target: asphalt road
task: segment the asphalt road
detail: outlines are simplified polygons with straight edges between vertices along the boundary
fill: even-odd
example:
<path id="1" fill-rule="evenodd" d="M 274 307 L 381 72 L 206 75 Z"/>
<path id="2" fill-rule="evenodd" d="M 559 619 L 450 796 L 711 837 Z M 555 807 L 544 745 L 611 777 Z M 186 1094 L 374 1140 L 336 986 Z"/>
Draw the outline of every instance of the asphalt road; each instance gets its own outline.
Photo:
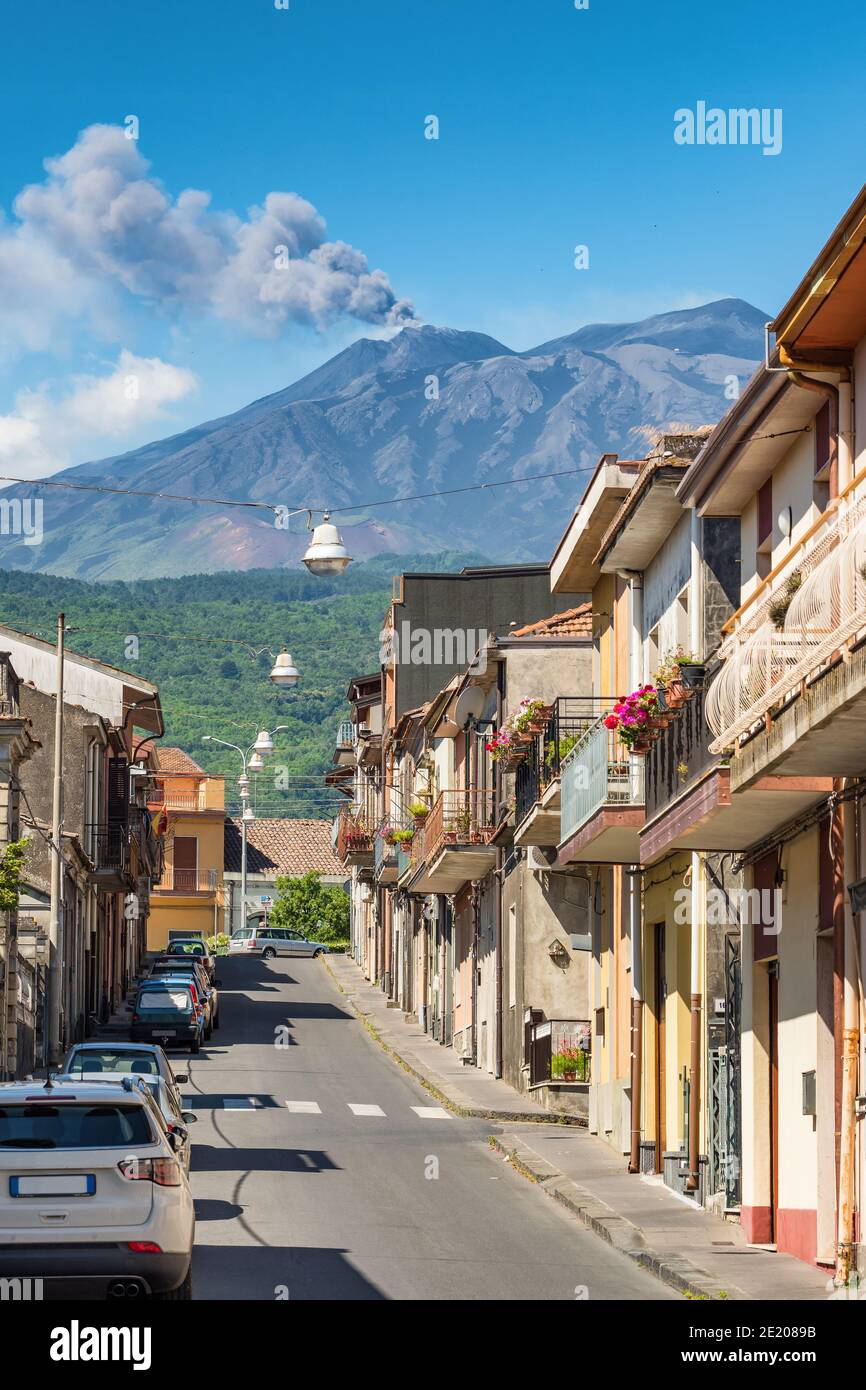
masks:
<path id="1" fill-rule="evenodd" d="M 184 1103 L 195 1112 L 192 1180 L 197 1212 L 197 1240 L 193 1268 L 194 1299 L 290 1300 L 443 1299 L 477 1300 L 676 1299 L 675 1294 L 556 1207 L 490 1150 L 485 1141 L 495 1124 L 449 1116 L 383 1052 L 345 1005 L 325 966 L 314 960 L 220 959 L 221 1027 L 191 1064 Z"/>

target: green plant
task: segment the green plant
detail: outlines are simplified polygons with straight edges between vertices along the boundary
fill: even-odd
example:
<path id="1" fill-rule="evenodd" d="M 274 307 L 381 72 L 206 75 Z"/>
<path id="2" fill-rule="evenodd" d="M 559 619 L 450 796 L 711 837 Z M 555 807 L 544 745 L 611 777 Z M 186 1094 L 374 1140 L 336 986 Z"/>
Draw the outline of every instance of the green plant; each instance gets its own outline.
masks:
<path id="1" fill-rule="evenodd" d="M 652 675 L 652 679 L 656 685 L 664 687 L 678 678 L 681 664 L 701 664 L 701 659 L 680 644 L 674 649 L 666 653 L 657 669 Z"/>
<path id="2" fill-rule="evenodd" d="M 770 604 L 768 612 L 770 618 L 777 630 L 782 630 L 792 601 L 802 583 L 802 575 L 800 570 L 795 570 L 787 579 L 783 588 L 776 599 Z"/>
<path id="3" fill-rule="evenodd" d="M 268 917 L 271 926 L 293 928 L 309 939 L 328 944 L 343 942 L 349 939 L 349 898 L 341 887 L 321 884 L 319 872 L 311 871 L 300 877 L 279 876 L 276 880 L 277 898 Z"/>
<path id="4" fill-rule="evenodd" d="M 426 816 L 429 812 L 429 808 L 427 804 L 419 799 L 411 802 L 408 809 L 410 814 L 414 817 Z"/>
<path id="5" fill-rule="evenodd" d="M 212 954 L 217 955 L 224 955 L 228 953 L 229 947 L 229 936 L 224 933 L 220 933 L 207 939 L 207 945 Z"/>
<path id="6" fill-rule="evenodd" d="M 26 837 L 7 844 L 0 859 L 0 912 L 15 912 L 18 907 L 21 874 L 27 851 L 28 840 Z"/>
<path id="7" fill-rule="evenodd" d="M 688 764 L 682 761 L 677 764 L 677 771 L 678 777 L 681 782 L 685 781 L 688 775 Z"/>
<path id="8" fill-rule="evenodd" d="M 396 844 L 409 845 L 414 838 L 414 831 L 407 828 L 405 829 L 399 829 L 393 832 L 393 839 Z"/>

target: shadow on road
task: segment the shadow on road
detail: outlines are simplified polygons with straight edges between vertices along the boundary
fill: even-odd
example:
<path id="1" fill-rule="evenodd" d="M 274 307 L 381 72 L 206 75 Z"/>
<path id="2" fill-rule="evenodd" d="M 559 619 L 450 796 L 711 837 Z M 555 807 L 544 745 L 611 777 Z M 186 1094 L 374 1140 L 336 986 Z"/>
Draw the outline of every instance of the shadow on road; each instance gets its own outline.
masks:
<path id="1" fill-rule="evenodd" d="M 207 1300 L 286 1301 L 380 1301 L 386 1298 L 385 1294 L 361 1275 L 350 1263 L 345 1250 L 336 1248 L 211 1246 L 197 1245 L 194 1252 L 193 1271 L 194 1298 Z"/>
<path id="2" fill-rule="evenodd" d="M 264 1172 L 315 1173 L 327 1170 L 339 1170 L 339 1166 L 322 1150 L 260 1148 L 228 1148 L 197 1144 L 193 1148 L 192 1167 L 196 1172 Z"/>

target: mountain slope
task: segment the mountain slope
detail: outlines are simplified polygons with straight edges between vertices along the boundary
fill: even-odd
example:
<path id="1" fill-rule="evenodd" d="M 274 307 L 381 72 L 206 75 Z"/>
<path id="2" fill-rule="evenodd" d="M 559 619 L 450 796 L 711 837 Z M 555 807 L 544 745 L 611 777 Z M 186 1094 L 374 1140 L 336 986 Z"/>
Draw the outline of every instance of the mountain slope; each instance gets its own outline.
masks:
<path id="1" fill-rule="evenodd" d="M 764 315 L 741 300 L 729 299 L 628 324 L 594 325 L 519 354 L 486 335 L 434 327 L 406 328 L 389 341 L 362 339 L 297 383 L 229 415 L 120 456 L 90 463 L 57 475 L 79 482 L 315 508 L 342 508 L 338 519 L 352 553 L 361 558 L 386 551 L 484 550 L 504 560 L 547 559 L 583 486 L 579 475 L 496 489 L 492 484 L 540 473 L 592 469 L 603 451 L 632 455 L 644 448 L 633 432 L 644 424 L 715 422 L 726 409 L 725 382 L 734 375 L 743 385 L 761 356 Z M 295 518 L 290 532 L 275 527 L 270 512 L 46 489 L 44 543 L 29 547 L 12 537 L 0 537 L 0 564 L 95 579 L 128 578 L 296 564 L 306 544 L 302 518 Z M 479 485 L 490 489 L 376 507 L 376 500 Z M 32 483 L 5 494 L 34 495 Z"/>

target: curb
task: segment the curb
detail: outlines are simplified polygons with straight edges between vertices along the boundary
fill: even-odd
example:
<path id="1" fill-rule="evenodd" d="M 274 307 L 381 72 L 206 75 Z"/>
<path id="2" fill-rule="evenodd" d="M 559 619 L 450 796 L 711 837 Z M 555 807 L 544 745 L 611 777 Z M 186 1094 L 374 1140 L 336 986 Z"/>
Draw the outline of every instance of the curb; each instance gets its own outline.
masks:
<path id="1" fill-rule="evenodd" d="M 665 1283 L 689 1297 L 704 1300 L 747 1299 L 742 1291 L 725 1288 L 688 1259 L 659 1254 L 649 1247 L 641 1229 L 628 1219 L 618 1215 L 577 1184 L 563 1176 L 528 1146 L 518 1141 L 502 1142 L 494 1136 L 488 1136 L 488 1146 L 509 1160 L 517 1172 L 540 1187 L 550 1197 L 566 1208 L 594 1233 Z"/>
<path id="2" fill-rule="evenodd" d="M 584 1122 L 577 1117 L 556 1115 L 552 1113 L 541 1117 L 534 1113 L 516 1112 L 460 1105 L 443 1092 L 384 1039 L 371 1019 L 341 984 L 326 955 L 320 958 L 344 999 L 375 1042 L 408 1074 L 445 1108 L 458 1117 L 484 1119 L 508 1124 L 573 1125 L 583 1126 Z"/>

